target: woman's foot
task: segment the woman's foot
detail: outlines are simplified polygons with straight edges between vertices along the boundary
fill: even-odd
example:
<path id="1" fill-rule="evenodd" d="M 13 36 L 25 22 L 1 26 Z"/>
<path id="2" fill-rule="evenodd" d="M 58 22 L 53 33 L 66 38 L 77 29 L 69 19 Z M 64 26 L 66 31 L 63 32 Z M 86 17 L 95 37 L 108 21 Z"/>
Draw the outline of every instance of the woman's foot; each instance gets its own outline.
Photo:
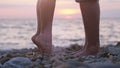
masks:
<path id="1" fill-rule="evenodd" d="M 73 54 L 74 57 L 83 56 L 96 55 L 99 51 L 99 46 L 98 45 L 96 46 L 87 47 L 87 45 L 81 50 L 80 50 Z"/>
<path id="2" fill-rule="evenodd" d="M 52 55 L 52 45 L 51 40 L 50 40 L 44 36 L 40 35 L 34 35 L 32 38 L 33 43 L 36 44 L 39 49 L 42 56 L 48 56 Z"/>

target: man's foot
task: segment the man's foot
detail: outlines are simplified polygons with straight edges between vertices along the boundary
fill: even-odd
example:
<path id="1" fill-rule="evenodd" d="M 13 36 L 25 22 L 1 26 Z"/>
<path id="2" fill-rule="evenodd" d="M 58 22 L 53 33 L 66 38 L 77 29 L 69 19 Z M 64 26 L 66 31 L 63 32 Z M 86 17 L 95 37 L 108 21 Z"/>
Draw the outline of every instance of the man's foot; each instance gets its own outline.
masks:
<path id="1" fill-rule="evenodd" d="M 74 57 L 82 56 L 86 56 L 95 55 L 99 52 L 99 46 L 90 47 L 88 48 L 87 46 L 85 47 L 81 50 L 80 50 L 73 54 Z"/>
<path id="2" fill-rule="evenodd" d="M 42 56 L 47 56 L 52 55 L 52 45 L 50 41 L 50 40 L 44 38 L 40 35 L 34 35 L 32 38 L 33 43 L 36 44 L 39 49 Z"/>

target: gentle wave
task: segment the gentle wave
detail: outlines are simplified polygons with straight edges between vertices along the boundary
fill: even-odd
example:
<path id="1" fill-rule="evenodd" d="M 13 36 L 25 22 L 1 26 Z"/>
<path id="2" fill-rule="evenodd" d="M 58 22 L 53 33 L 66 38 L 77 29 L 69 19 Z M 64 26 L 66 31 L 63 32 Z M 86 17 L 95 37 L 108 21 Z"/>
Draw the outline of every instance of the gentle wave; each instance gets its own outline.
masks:
<path id="1" fill-rule="evenodd" d="M 36 47 L 32 42 L 31 40 L 31 36 L 36 32 L 37 24 L 36 19 L 0 19 L 0 49 L 15 49 L 28 48 L 32 48 Z M 66 19 L 55 19 L 53 23 L 53 45 L 56 46 L 63 46 L 61 47 L 69 46 L 71 44 L 77 44 L 84 45 L 84 40 L 85 36 L 84 35 L 84 29 L 83 25 L 82 20 L 76 19 L 64 20 Z M 102 19 L 100 25 L 100 34 L 101 46 L 107 45 L 110 44 L 116 44 L 116 42 L 120 41 L 120 20 L 118 19 Z"/>

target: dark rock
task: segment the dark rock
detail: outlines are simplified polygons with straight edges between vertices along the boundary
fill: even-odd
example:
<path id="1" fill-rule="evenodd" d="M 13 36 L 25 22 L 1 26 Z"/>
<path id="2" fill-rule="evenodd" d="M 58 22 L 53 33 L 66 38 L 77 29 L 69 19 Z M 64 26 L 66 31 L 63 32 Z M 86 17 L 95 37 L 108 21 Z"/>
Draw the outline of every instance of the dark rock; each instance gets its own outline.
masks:
<path id="1" fill-rule="evenodd" d="M 58 59 L 60 57 L 58 56 L 53 56 L 55 57 L 51 58 L 52 64 L 52 68 L 57 68 L 58 66 L 64 64 L 62 63 L 66 63 L 65 62 Z"/>
<path id="2" fill-rule="evenodd" d="M 67 60 L 75 59 L 75 57 L 71 56 L 65 56 L 64 59 Z"/>
<path id="3" fill-rule="evenodd" d="M 44 64 L 41 63 L 43 62 L 39 59 L 38 59 L 34 62 L 33 63 L 32 67 L 35 68 L 44 68 Z"/>
<path id="4" fill-rule="evenodd" d="M 0 68 L 2 68 L 2 64 L 0 64 Z"/>
<path id="5" fill-rule="evenodd" d="M 3 68 L 31 68 L 32 63 L 30 59 L 22 57 L 17 57 L 15 58 L 14 58 L 10 60 L 3 65 Z"/>
<path id="6" fill-rule="evenodd" d="M 5 55 L 0 58 L 0 63 L 3 64 L 12 58 L 10 57 L 9 57 Z"/>
<path id="7" fill-rule="evenodd" d="M 52 68 L 52 64 L 46 64 L 45 63 L 44 68 Z"/>
<path id="8" fill-rule="evenodd" d="M 33 67 L 36 68 L 43 68 L 44 67 L 44 63 L 43 65 L 41 59 L 37 59 L 34 63 L 33 61 Z"/>

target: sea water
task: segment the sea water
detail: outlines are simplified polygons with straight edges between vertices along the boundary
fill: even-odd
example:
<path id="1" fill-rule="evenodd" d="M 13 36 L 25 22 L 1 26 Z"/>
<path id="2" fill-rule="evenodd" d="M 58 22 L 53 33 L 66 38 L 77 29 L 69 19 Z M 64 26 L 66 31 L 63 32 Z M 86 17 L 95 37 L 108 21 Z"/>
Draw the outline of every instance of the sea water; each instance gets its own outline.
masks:
<path id="1" fill-rule="evenodd" d="M 0 50 L 11 49 L 17 49 L 28 48 L 32 48 L 37 47 L 32 43 L 31 39 L 32 35 L 34 35 L 36 31 L 37 25 L 37 20 L 35 19 L 0 19 Z M 53 24 L 53 38 L 52 36 L 53 41 L 53 45 L 55 46 L 66 47 L 72 45 L 70 44 L 75 44 L 84 45 L 85 40 L 84 29 L 83 23 L 81 19 L 54 19 Z M 120 19 L 101 19 L 100 24 L 100 40 L 101 46 L 109 45 L 111 44 L 115 44 L 120 41 Z M 94 28 L 94 25 L 93 26 Z"/>

